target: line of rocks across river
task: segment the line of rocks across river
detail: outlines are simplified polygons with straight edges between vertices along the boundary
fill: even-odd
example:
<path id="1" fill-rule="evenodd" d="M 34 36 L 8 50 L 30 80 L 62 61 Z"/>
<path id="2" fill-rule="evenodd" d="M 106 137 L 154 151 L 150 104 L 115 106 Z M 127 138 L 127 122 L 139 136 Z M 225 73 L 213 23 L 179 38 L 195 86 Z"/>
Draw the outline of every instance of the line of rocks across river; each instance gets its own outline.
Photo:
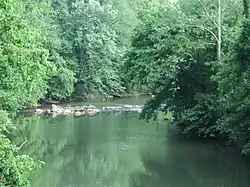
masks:
<path id="1" fill-rule="evenodd" d="M 43 114 L 62 115 L 73 115 L 77 116 L 86 115 L 95 115 L 96 113 L 113 112 L 138 112 L 140 113 L 142 111 L 143 107 L 142 105 L 129 105 L 113 106 L 97 107 L 92 105 L 86 106 L 65 107 L 60 106 L 53 104 L 52 103 L 51 108 L 47 109 L 37 108 L 35 111 L 36 114 Z"/>

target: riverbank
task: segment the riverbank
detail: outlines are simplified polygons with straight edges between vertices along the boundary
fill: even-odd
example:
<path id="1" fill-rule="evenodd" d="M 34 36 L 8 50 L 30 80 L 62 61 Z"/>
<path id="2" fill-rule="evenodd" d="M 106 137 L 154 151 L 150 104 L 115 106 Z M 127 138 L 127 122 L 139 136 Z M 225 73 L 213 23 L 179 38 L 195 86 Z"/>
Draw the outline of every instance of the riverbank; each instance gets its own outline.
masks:
<path id="1" fill-rule="evenodd" d="M 25 110 L 34 110 L 37 108 L 46 108 L 51 107 L 52 104 L 63 106 L 73 105 L 73 106 L 81 104 L 82 105 L 91 104 L 98 105 L 103 104 L 103 106 L 114 103 L 115 102 L 119 103 L 119 102 L 124 100 L 126 102 L 120 102 L 123 104 L 127 104 L 126 100 L 130 100 L 130 103 L 132 99 L 136 100 L 133 105 L 140 104 L 144 104 L 144 102 L 148 100 L 151 96 L 150 94 L 129 93 L 124 93 L 124 94 L 119 95 L 119 97 L 98 97 L 90 99 L 76 98 L 78 97 L 69 98 L 65 100 L 64 100 L 44 99 L 37 102 L 38 103 L 32 104 L 27 104 L 22 108 L 24 112 Z M 142 102 L 139 102 L 138 104 L 138 100 L 142 100 Z"/>
<path id="2" fill-rule="evenodd" d="M 87 98 L 77 97 L 77 96 L 69 98 L 65 100 L 60 100 L 46 99 L 39 101 L 40 106 L 41 105 L 52 104 L 60 104 L 77 103 L 75 102 L 80 103 L 91 101 L 97 101 L 101 102 L 106 101 L 111 101 L 123 99 L 130 98 L 137 98 L 137 99 L 141 98 L 145 98 L 145 97 L 149 98 L 150 96 L 150 94 L 142 93 L 124 93 L 122 94 L 113 94 L 106 97 L 99 97 Z"/>

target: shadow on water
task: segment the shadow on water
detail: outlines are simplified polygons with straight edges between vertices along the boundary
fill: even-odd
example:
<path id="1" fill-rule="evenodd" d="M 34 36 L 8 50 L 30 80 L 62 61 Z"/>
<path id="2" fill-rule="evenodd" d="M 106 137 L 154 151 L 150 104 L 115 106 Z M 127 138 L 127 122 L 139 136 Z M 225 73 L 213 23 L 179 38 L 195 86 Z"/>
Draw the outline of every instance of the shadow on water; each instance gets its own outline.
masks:
<path id="1" fill-rule="evenodd" d="M 166 153 L 164 158 L 160 159 L 159 160 L 158 153 L 141 153 L 141 158 L 145 168 L 145 172 L 132 173 L 131 177 L 131 187 L 151 187 L 155 186 L 160 187 L 247 187 L 250 183 L 249 158 L 239 154 L 234 148 L 228 148 L 209 143 L 196 143 L 182 140 L 175 142 L 170 142 L 166 143 Z"/>
<path id="2" fill-rule="evenodd" d="M 231 148 L 224 148 L 211 143 L 183 141 L 178 138 L 174 129 L 170 126 L 163 123 L 148 123 L 138 120 L 138 115 L 131 113 L 117 113 L 115 114 L 102 114 L 94 116 L 72 117 L 74 116 L 59 116 L 55 118 L 34 116 L 26 117 L 20 117 L 18 120 L 18 126 L 15 138 L 12 139 L 17 145 L 21 145 L 27 139 L 27 143 L 21 149 L 22 153 L 28 154 L 32 155 L 35 159 L 45 161 L 45 165 L 38 175 L 32 177 L 32 186 L 39 187 L 148 187 L 248 187 L 250 183 L 250 173 L 247 162 L 236 151 Z"/>

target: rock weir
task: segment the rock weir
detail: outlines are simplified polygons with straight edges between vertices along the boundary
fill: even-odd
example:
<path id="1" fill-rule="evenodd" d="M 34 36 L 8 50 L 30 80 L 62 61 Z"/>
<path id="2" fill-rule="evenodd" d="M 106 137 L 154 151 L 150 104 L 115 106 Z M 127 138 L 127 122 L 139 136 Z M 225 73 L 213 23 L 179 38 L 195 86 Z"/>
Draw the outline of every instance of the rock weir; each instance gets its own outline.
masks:
<path id="1" fill-rule="evenodd" d="M 51 108 L 47 109 L 37 108 L 35 112 L 37 114 L 51 114 L 55 116 L 60 115 L 73 115 L 77 116 L 88 115 L 94 115 L 98 113 L 113 112 L 136 112 L 140 113 L 142 111 L 143 107 L 142 105 L 131 105 L 113 106 L 97 107 L 92 105 L 86 106 L 65 107 L 64 107 L 57 105 L 53 104 L 52 103 Z"/>

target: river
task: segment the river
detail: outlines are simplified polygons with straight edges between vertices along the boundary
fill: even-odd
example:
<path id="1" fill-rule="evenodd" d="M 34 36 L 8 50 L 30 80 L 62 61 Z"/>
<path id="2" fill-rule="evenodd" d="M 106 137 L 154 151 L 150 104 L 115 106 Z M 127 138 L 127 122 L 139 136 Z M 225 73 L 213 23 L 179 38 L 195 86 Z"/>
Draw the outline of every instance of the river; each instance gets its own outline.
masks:
<path id="1" fill-rule="evenodd" d="M 84 116 L 80 117 L 66 116 L 49 117 L 35 116 L 20 117 L 17 134 L 14 141 L 19 145 L 27 139 L 27 143 L 21 149 L 22 153 L 28 153 L 36 159 L 43 160 L 46 164 L 39 173 L 31 178 L 32 187 L 248 187 L 250 183 L 250 167 L 242 156 L 235 150 L 231 148 L 226 148 L 212 143 L 196 142 L 192 142 L 180 140 L 174 135 L 171 124 L 140 121 L 136 113 L 108 113 L 91 116 Z M 143 100 L 138 100 L 125 99 L 112 102 L 108 105 L 119 103 L 125 104 L 142 104 Z"/>

